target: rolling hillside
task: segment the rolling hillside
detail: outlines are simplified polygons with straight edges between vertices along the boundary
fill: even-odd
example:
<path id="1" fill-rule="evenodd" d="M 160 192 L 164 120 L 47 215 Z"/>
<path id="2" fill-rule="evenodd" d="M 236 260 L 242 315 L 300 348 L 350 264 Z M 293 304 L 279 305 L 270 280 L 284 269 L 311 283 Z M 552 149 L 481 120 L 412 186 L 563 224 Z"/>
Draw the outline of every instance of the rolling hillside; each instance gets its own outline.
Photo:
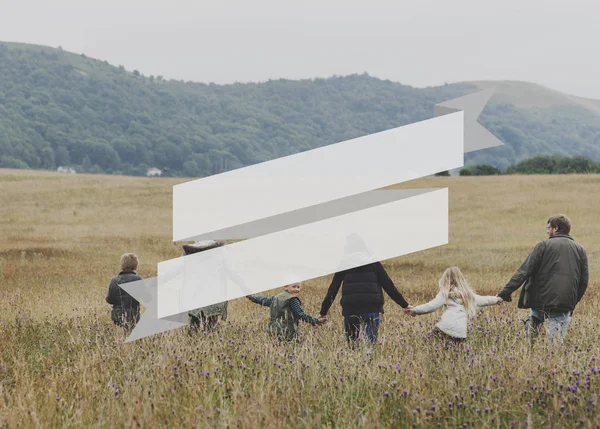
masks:
<path id="1" fill-rule="evenodd" d="M 127 71 L 122 67 L 50 47 L 0 42 L 0 167 L 50 169 L 66 164 L 82 172 L 142 175 L 152 166 L 167 170 L 174 176 L 204 176 L 430 118 L 434 104 L 493 85 L 497 92 L 479 120 L 507 145 L 469 154 L 466 163 L 488 163 L 502 168 L 537 154 L 583 155 L 600 161 L 600 101 L 574 97 L 527 82 L 471 82 L 424 88 L 417 88 L 371 77 L 366 74 L 296 81 L 276 80 L 260 83 L 222 85 L 166 80 L 159 76 L 144 76 L 142 71 Z"/>

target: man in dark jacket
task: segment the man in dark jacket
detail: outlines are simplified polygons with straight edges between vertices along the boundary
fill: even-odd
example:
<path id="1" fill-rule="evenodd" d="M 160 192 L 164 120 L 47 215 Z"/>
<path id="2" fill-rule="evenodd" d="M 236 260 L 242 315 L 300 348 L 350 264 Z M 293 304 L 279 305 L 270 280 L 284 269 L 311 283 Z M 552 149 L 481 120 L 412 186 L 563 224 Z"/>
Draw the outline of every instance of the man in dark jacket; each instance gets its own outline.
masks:
<path id="1" fill-rule="evenodd" d="M 528 279 L 528 288 L 522 292 L 520 303 L 522 308 L 531 308 L 530 316 L 526 322 L 526 329 L 532 341 L 536 339 L 543 322 L 548 319 L 548 336 L 550 345 L 557 339 L 559 343 L 564 340 L 573 310 L 586 291 L 589 277 L 587 256 L 585 249 L 570 236 L 571 223 L 569 218 L 564 215 L 554 215 L 548 219 L 547 226 L 548 239 L 538 243 L 525 261 L 498 295 L 505 301 L 511 301 L 511 294 Z"/>
<path id="2" fill-rule="evenodd" d="M 377 262 L 335 273 L 325 298 L 322 303 L 320 315 L 324 318 L 329 310 L 341 286 L 342 292 L 341 305 L 345 331 L 347 338 L 351 343 L 358 339 L 361 329 L 364 325 L 368 341 L 373 344 L 377 342 L 380 319 L 380 313 L 384 313 L 383 306 L 384 302 L 383 289 L 397 304 L 406 309 L 408 304 L 396 287 L 380 262 Z"/>

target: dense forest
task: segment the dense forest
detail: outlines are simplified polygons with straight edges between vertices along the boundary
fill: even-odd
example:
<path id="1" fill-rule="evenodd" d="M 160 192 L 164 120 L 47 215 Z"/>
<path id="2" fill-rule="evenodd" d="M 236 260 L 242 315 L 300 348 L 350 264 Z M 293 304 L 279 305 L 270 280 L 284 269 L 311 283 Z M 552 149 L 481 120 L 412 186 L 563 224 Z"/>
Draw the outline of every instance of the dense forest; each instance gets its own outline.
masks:
<path id="1" fill-rule="evenodd" d="M 46 169 L 69 166 L 81 172 L 143 175 L 151 166 L 167 171 L 170 175 L 196 177 L 209 175 L 422 120 L 432 117 L 434 104 L 476 91 L 478 87 L 473 84 L 454 84 L 420 89 L 372 77 L 367 74 L 295 81 L 273 80 L 262 83 L 220 85 L 167 80 L 159 76 L 145 76 L 137 70 L 131 72 L 102 61 L 48 47 L 0 42 L 0 167 Z M 506 103 L 491 103 L 486 107 L 479 121 L 504 142 L 505 146 L 467 154 L 466 164 L 488 164 L 502 170 L 534 155 L 583 155 L 600 162 L 600 113 L 577 106 L 565 105 L 525 108 Z"/>

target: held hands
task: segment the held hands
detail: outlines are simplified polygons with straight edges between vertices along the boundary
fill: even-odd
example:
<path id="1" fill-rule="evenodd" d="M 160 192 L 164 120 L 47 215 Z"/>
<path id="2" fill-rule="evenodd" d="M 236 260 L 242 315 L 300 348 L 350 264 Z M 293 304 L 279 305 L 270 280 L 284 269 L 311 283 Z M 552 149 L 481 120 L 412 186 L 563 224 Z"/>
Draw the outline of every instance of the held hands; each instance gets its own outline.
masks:
<path id="1" fill-rule="evenodd" d="M 404 312 L 410 316 L 415 317 L 416 317 L 417 314 L 414 311 L 414 307 L 412 306 L 407 306 L 409 307 L 405 308 Z"/>
<path id="2" fill-rule="evenodd" d="M 318 318 L 317 325 L 320 326 L 324 325 L 328 320 L 327 316 L 321 315 Z"/>
<path id="3" fill-rule="evenodd" d="M 497 296 L 498 301 L 497 304 L 498 305 L 502 305 L 505 301 L 499 296 Z"/>

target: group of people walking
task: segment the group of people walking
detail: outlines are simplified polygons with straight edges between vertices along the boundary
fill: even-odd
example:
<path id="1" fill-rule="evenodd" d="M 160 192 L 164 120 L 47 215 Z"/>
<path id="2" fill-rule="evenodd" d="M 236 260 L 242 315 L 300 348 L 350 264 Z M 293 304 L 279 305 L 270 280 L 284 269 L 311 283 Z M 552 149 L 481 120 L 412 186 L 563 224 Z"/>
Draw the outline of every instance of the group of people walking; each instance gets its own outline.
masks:
<path id="1" fill-rule="evenodd" d="M 530 308 L 530 315 L 526 322 L 526 329 L 532 341 L 536 339 L 544 322 L 548 320 L 548 338 L 550 343 L 560 342 L 564 339 L 574 310 L 587 289 L 589 277 L 588 263 L 585 249 L 570 236 L 571 222 L 566 215 L 554 215 L 548 219 L 546 228 L 549 238 L 538 243 L 504 288 L 495 296 L 480 296 L 475 293 L 458 267 L 447 268 L 439 280 L 437 296 L 429 302 L 415 307 L 408 304 L 389 276 L 381 263 L 377 262 L 335 273 L 317 317 L 311 316 L 304 311 L 299 295 L 301 291 L 301 283 L 287 284 L 282 293 L 271 297 L 252 295 L 246 297 L 252 302 L 270 308 L 270 320 L 266 331 L 281 341 L 297 341 L 299 337 L 299 321 L 321 326 L 328 321 L 327 315 L 341 288 L 341 303 L 345 334 L 350 344 L 355 344 L 363 332 L 366 341 L 373 344 L 377 342 L 381 315 L 384 311 L 384 292 L 412 317 L 433 312 L 443 307 L 444 311 L 433 332 L 435 336 L 443 339 L 449 344 L 462 343 L 467 337 L 468 319 L 476 314 L 478 308 L 511 301 L 511 295 L 524 284 L 519 300 L 518 308 Z M 134 253 L 121 256 L 121 271 L 110 283 L 107 302 L 113 305 L 112 320 L 129 331 L 139 319 L 139 303 L 120 288 L 119 284 L 142 279 L 135 272 L 138 262 Z M 201 330 L 209 331 L 216 327 L 219 317 L 227 319 L 227 301 L 190 312 L 189 334 L 194 334 Z M 185 255 L 223 246 L 224 242 L 209 240 L 183 246 Z"/>

